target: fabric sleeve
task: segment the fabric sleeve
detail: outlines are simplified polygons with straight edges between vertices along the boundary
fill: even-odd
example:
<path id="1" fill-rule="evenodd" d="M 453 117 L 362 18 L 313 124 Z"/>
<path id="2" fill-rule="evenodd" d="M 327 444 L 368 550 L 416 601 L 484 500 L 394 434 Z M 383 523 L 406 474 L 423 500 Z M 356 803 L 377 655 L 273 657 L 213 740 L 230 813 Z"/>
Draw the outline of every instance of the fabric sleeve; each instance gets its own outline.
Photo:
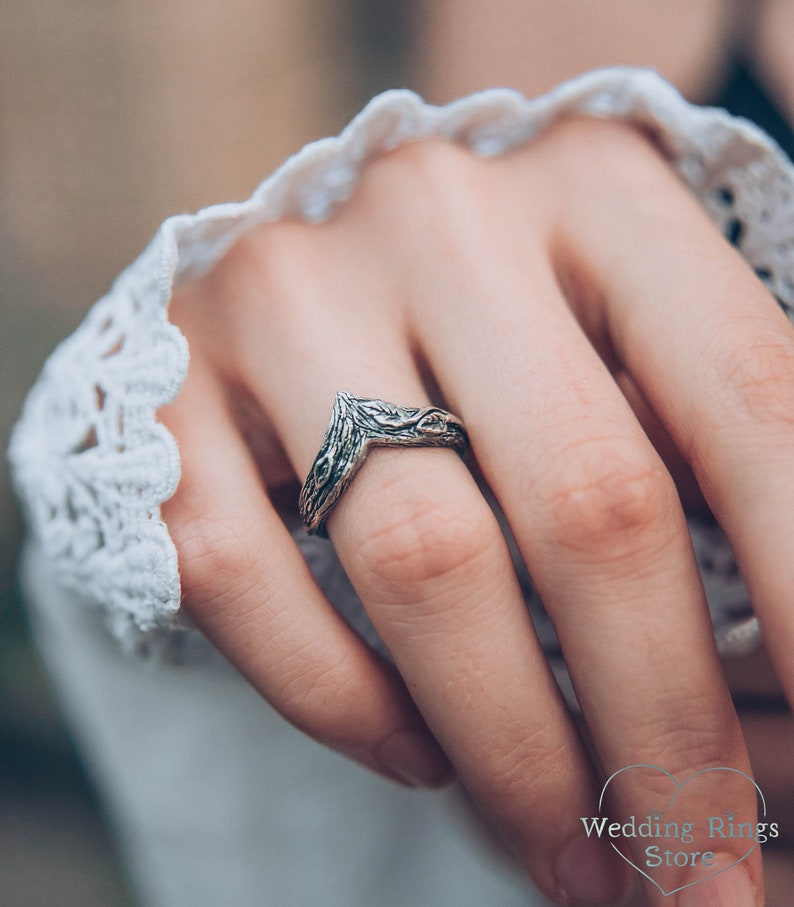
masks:
<path id="1" fill-rule="evenodd" d="M 650 135 L 717 226 L 736 246 L 789 315 L 794 304 L 794 170 L 779 148 L 754 125 L 718 109 L 694 107 L 651 71 L 622 68 L 590 72 L 532 101 L 513 91 L 497 89 L 476 94 L 443 107 L 430 106 L 408 90 L 389 91 L 373 99 L 340 135 L 308 145 L 260 185 L 249 200 L 166 219 L 143 254 L 119 276 L 109 293 L 94 306 L 79 329 L 55 350 L 30 393 L 12 437 L 9 454 L 15 483 L 33 535 L 59 582 L 105 612 L 111 630 L 125 648 L 145 651 L 197 634 L 180 609 L 180 583 L 175 549 L 160 515 L 160 505 L 172 495 L 179 481 L 179 454 L 173 438 L 157 420 L 157 409 L 175 398 L 188 368 L 187 342 L 166 317 L 173 288 L 209 270 L 241 235 L 258 225 L 288 216 L 321 222 L 352 194 L 362 167 L 375 156 L 409 142 L 437 137 L 461 144 L 479 156 L 496 156 L 530 140 L 558 118 L 572 114 L 622 120 Z M 759 631 L 729 547 L 718 527 L 692 520 L 690 526 L 720 646 L 727 652 L 752 647 Z M 339 578 L 330 545 L 315 550 L 305 538 L 299 540 L 321 581 L 335 585 L 337 604 L 364 635 L 371 633 L 350 589 Z M 525 589 L 546 648 L 554 650 L 553 632 L 527 579 Z"/>

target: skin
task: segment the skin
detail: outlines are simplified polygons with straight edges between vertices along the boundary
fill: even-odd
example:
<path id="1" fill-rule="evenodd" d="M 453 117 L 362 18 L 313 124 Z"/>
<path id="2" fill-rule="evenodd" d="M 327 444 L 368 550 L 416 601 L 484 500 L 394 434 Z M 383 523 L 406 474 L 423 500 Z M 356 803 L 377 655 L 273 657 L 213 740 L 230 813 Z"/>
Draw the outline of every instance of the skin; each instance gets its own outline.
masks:
<path id="1" fill-rule="evenodd" d="M 432 786 L 445 783 L 452 767 L 490 822 L 546 894 L 562 903 L 617 903 L 633 877 L 605 846 L 582 841 L 580 816 L 593 815 L 602 777 L 636 761 L 661 765 L 680 778 L 716 764 L 751 771 L 741 731 L 721 670 L 674 478 L 649 438 L 648 409 L 683 458 L 730 538 L 763 623 L 780 643 L 772 650 L 785 689 L 794 685 L 785 653 L 794 632 L 784 593 L 792 585 L 783 532 L 794 494 L 784 452 L 794 439 L 794 344 L 789 324 L 758 280 L 711 224 L 646 140 L 621 125 L 573 120 L 556 125 L 529 147 L 488 162 L 441 142 L 409 145 L 370 164 L 352 201 L 321 227 L 283 221 L 246 235 L 210 274 L 176 292 L 171 313 L 191 343 L 191 365 L 184 391 L 162 415 L 183 450 L 183 480 L 164 513 L 180 555 L 186 610 L 270 703 L 308 734 L 392 779 Z M 346 628 L 312 581 L 267 492 L 305 475 L 321 442 L 338 388 L 413 405 L 440 404 L 464 418 L 472 441 L 473 464 L 500 504 L 560 635 L 593 746 L 589 753 L 561 701 L 533 634 L 501 531 L 467 465 L 446 450 L 375 451 L 327 521 L 331 540 L 397 667 L 379 662 Z M 716 903 L 763 903 L 758 851 L 741 865 L 696 889 Z M 750 816 L 754 798 L 746 786 L 712 777 L 692 794 L 698 816 L 724 811 L 726 799 Z M 615 784 L 615 814 L 642 813 L 663 790 L 647 777 Z M 622 390 L 629 383 L 646 401 L 636 414 Z M 649 889 L 647 903 L 671 903 Z M 724 859 L 738 858 L 727 841 Z"/>
<path id="2" fill-rule="evenodd" d="M 267 700 L 308 734 L 396 781 L 434 787 L 457 773 L 489 821 L 549 896 L 572 903 L 617 903 L 620 889 L 632 903 L 657 903 L 658 891 L 639 888 L 609 851 L 582 845 L 578 816 L 592 814 L 603 775 L 636 760 L 661 764 L 680 777 L 716 764 L 751 768 L 717 659 L 682 518 L 682 507 L 707 503 L 728 532 L 769 639 L 776 670 L 762 692 L 792 690 L 791 620 L 783 607 L 790 584 L 782 545 L 792 490 L 784 465 L 791 424 L 791 330 L 763 289 L 680 189 L 653 150 L 621 127 L 573 122 L 556 127 L 530 149 L 487 164 L 435 143 L 400 150 L 371 166 L 351 204 L 323 228 L 280 223 L 244 238 L 208 277 L 177 292 L 172 312 L 191 342 L 191 372 L 177 403 L 162 414 L 183 450 L 183 481 L 164 513 L 180 553 L 187 610 Z M 417 87 L 437 102 L 492 84 L 508 84 L 534 94 L 583 69 L 620 62 L 655 66 L 693 98 L 706 97 L 723 72 L 728 43 L 743 24 L 738 5 L 716 0 L 701 4 L 625 3 L 580 6 L 498 0 L 487 7 L 463 1 L 417 6 Z M 334 392 L 340 388 L 413 405 L 437 402 L 464 417 L 474 451 L 465 465 L 448 451 L 376 451 L 328 521 L 332 541 L 397 666 L 380 663 L 347 629 L 317 589 L 282 525 L 281 503 L 292 502 L 323 436 Z M 557 627 L 587 721 L 579 736 L 555 690 L 525 615 L 505 544 L 472 474 L 491 486 Z M 755 775 L 775 805 L 790 801 L 781 744 L 792 732 L 787 714 L 742 717 Z M 745 30 L 773 90 L 787 104 L 786 2 L 758 5 L 758 28 Z M 758 854 L 746 863 L 754 893 L 742 890 L 738 869 L 696 888 L 699 904 L 763 902 Z M 641 812 L 654 779 L 645 777 L 615 790 L 614 812 Z M 695 792 L 698 813 L 723 808 L 727 791 L 724 780 Z M 734 687 L 756 696 L 761 675 L 757 665 L 730 670 Z M 769 904 L 785 902 L 785 863 L 775 853 Z M 746 791 L 737 786 L 730 796 L 751 811 Z"/>
<path id="3" fill-rule="evenodd" d="M 408 77 L 418 79 L 420 90 L 433 101 L 444 102 L 482 88 L 502 85 L 519 88 L 530 96 L 548 91 L 559 82 L 591 69 L 621 64 L 654 68 L 694 100 L 706 100 L 719 83 L 725 69 L 729 44 L 744 31 L 743 14 L 746 4 L 732 0 L 599 0 L 495 0 L 486 4 L 475 0 L 431 0 L 412 4 L 414 19 L 414 60 Z M 790 6 L 789 0 L 780 0 L 779 6 Z"/>
<path id="4" fill-rule="evenodd" d="M 495 0 L 487 5 L 468 0 L 438 0 L 415 4 L 415 51 L 412 68 L 420 91 L 432 99 L 445 102 L 466 92 L 501 84 L 513 86 L 530 95 L 547 90 L 561 80 L 591 68 L 624 63 L 654 67 L 695 102 L 712 99 L 726 70 L 732 47 L 738 49 L 782 111 L 794 122 L 794 68 L 790 42 L 794 21 L 794 4 L 789 0 L 707 0 L 697 3 L 609 0 L 595 4 L 571 0 Z M 733 691 L 739 695 L 740 712 L 756 778 L 786 827 L 794 810 L 794 797 L 787 779 L 791 777 L 790 740 L 793 725 L 777 678 L 764 650 L 748 658 L 730 660 L 723 666 Z M 701 491 L 632 384 L 622 375 L 618 379 L 651 438 L 674 473 L 684 505 L 696 510 L 702 502 Z M 790 902 L 791 854 L 784 849 L 765 862 L 768 904 L 772 907 Z"/>

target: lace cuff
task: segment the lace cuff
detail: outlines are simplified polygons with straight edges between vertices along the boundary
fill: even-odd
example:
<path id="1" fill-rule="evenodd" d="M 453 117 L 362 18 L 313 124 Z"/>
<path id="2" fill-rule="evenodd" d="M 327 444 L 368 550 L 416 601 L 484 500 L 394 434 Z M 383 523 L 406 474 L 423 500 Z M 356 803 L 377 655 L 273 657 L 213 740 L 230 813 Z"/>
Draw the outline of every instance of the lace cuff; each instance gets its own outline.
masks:
<path id="1" fill-rule="evenodd" d="M 529 100 L 510 90 L 488 90 L 440 108 L 429 106 L 410 91 L 389 91 L 374 99 L 338 137 L 313 143 L 289 160 L 245 202 L 217 206 L 166 220 L 142 255 L 117 280 L 108 294 L 95 305 L 80 328 L 55 350 L 29 395 L 11 440 L 10 455 L 15 481 L 33 532 L 60 582 L 106 609 L 113 632 L 127 647 L 190 627 L 179 610 L 180 592 L 176 553 L 160 514 L 160 504 L 174 492 L 179 479 L 179 457 L 173 437 L 156 421 L 156 409 L 175 398 L 186 373 L 189 353 L 183 336 L 166 318 L 173 287 L 210 269 L 242 234 L 259 224 L 292 215 L 314 223 L 324 219 L 353 192 L 360 170 L 372 157 L 408 142 L 436 136 L 459 143 L 484 156 L 497 155 L 525 142 L 563 115 L 572 113 L 625 120 L 651 135 L 718 227 L 736 245 L 788 314 L 794 302 L 794 170 L 777 146 L 754 125 L 720 110 L 693 107 L 653 72 L 621 68 L 592 73 L 568 82 L 542 98 Z M 721 647 L 730 651 L 751 646 L 758 635 L 757 625 L 727 544 L 719 529 L 691 522 L 690 526 Z"/>

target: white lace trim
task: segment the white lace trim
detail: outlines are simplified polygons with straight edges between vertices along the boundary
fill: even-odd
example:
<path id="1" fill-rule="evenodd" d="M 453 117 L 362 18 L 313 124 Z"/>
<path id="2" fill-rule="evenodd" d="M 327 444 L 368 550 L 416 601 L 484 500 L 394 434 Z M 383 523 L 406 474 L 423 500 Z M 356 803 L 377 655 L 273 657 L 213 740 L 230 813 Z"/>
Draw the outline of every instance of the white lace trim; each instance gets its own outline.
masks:
<path id="1" fill-rule="evenodd" d="M 650 132 L 720 229 L 730 236 L 785 308 L 794 305 L 794 197 L 791 165 L 768 137 L 750 123 L 719 110 L 692 107 L 653 72 L 615 68 L 592 73 L 565 84 L 541 99 L 529 100 L 510 90 L 490 90 L 437 109 L 408 91 L 392 91 L 376 97 L 339 137 L 317 141 L 289 160 L 245 202 L 220 205 L 165 221 L 144 253 L 122 273 L 107 296 L 96 304 L 81 327 L 53 353 L 27 400 L 9 449 L 14 476 L 33 531 L 63 584 L 106 608 L 116 635 L 128 644 L 186 626 L 179 612 L 179 580 L 175 550 L 160 516 L 160 504 L 174 492 L 179 479 L 179 457 L 173 437 L 156 421 L 156 409 L 174 398 L 186 374 L 188 357 L 185 339 L 166 319 L 172 286 L 209 270 L 241 235 L 259 224 L 292 215 L 317 223 L 352 194 L 361 168 L 372 157 L 405 143 L 434 136 L 457 142 L 484 156 L 500 154 L 526 141 L 566 112 L 622 119 Z M 693 524 L 692 531 L 721 644 L 730 649 L 751 645 L 758 634 L 745 591 L 721 532 Z"/>

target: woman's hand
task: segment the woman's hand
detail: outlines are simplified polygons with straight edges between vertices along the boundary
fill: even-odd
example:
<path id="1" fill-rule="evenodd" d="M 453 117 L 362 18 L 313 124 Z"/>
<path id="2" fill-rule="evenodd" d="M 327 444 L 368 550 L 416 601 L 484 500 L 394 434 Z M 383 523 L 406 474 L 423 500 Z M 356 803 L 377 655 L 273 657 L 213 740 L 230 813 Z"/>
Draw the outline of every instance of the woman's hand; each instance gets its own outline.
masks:
<path id="1" fill-rule="evenodd" d="M 452 145 L 432 141 L 403 147 L 369 165 L 354 196 L 332 220 L 318 227 L 290 221 L 264 226 L 242 239 L 209 275 L 177 291 L 171 313 L 191 344 L 191 366 L 183 392 L 162 415 L 182 449 L 183 481 L 163 511 L 180 557 L 186 611 L 269 702 L 309 735 L 391 778 L 435 787 L 455 771 L 547 895 L 571 903 L 615 903 L 634 875 L 603 840 L 586 839 L 580 817 L 596 816 L 603 777 L 637 762 L 660 766 L 682 780 L 700 769 L 723 765 L 751 772 L 742 735 L 720 667 L 676 482 L 691 468 L 706 501 L 730 538 L 786 690 L 794 690 L 794 615 L 788 606 L 794 563 L 787 550 L 794 491 L 790 462 L 794 436 L 794 338 L 785 316 L 736 251 L 721 237 L 649 143 L 626 126 L 574 119 L 558 124 L 533 143 L 502 158 L 481 160 Z M 329 517 L 328 529 L 339 557 L 396 664 L 396 670 L 372 654 L 337 615 L 315 584 L 268 494 L 310 470 L 338 390 L 413 406 L 438 403 L 464 419 L 476 467 L 497 500 L 558 632 L 593 744 L 590 754 L 575 730 L 537 643 L 500 527 L 469 468 L 449 449 L 376 450 Z M 758 848 L 740 866 L 676 896 L 744 905 L 763 902 Z M 754 791 L 736 775 L 710 775 L 687 803 L 702 821 L 731 807 L 754 817 Z M 663 801 L 658 777 L 625 774 L 613 785 L 612 814 L 641 816 Z M 746 841 L 710 841 L 718 868 L 739 859 Z M 666 890 L 704 876 L 700 867 L 666 869 Z M 669 903 L 649 884 L 651 903 Z"/>

